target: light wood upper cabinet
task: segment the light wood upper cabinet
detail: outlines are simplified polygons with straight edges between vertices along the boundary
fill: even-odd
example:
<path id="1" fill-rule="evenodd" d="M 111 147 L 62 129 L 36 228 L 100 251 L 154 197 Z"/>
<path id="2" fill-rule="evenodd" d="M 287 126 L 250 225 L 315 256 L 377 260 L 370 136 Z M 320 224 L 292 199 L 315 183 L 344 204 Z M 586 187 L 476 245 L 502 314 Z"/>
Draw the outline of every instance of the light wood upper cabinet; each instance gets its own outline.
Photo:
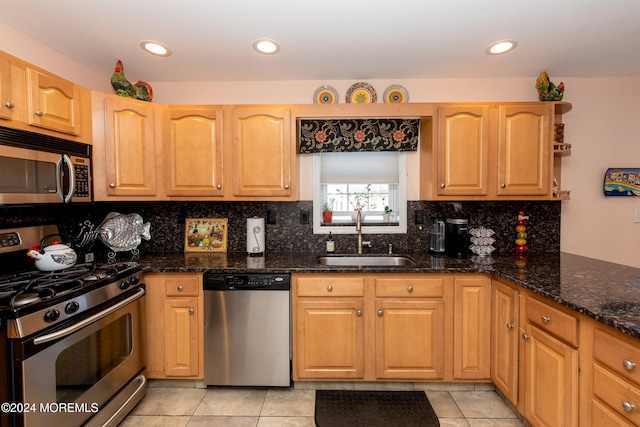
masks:
<path id="1" fill-rule="evenodd" d="M 8 58 L 0 55 L 0 119 L 11 119 L 13 114 L 14 102 L 12 95 L 11 76 L 11 63 Z"/>
<path id="2" fill-rule="evenodd" d="M 498 113 L 499 120 L 498 129 L 498 181 L 497 192 L 498 196 L 547 196 L 551 189 L 550 178 L 550 169 L 552 165 L 553 153 L 551 130 L 553 117 L 552 110 L 553 104 L 527 104 L 514 106 L 498 106 Z"/>
<path id="3" fill-rule="evenodd" d="M 164 111 L 163 125 L 164 129 L 163 136 L 166 189 L 166 193 L 170 198 L 175 196 L 202 197 L 221 197 L 224 193 L 223 162 L 223 113 L 221 107 L 173 106 L 167 106 Z"/>
<path id="4" fill-rule="evenodd" d="M 73 83 L 53 75 L 30 68 L 27 69 L 28 85 L 29 124 L 72 135 L 81 135 L 81 113 L 80 88 Z"/>
<path id="5" fill-rule="evenodd" d="M 489 105 L 479 105 L 477 106 L 455 106 L 439 107 L 437 111 L 438 117 L 438 136 L 436 140 L 437 164 L 436 168 L 437 180 L 437 194 L 443 196 L 475 195 L 484 196 L 488 195 L 489 175 L 488 169 L 490 136 L 489 131 Z"/>
<path id="6" fill-rule="evenodd" d="M 237 198 L 281 199 L 285 198 L 295 198 L 295 151 L 292 146 L 291 123 L 291 112 L 289 108 L 257 107 L 233 107 L 231 115 L 232 136 L 230 149 L 231 153 L 231 164 L 227 169 L 231 178 L 232 191 L 231 196 Z"/>
<path id="7" fill-rule="evenodd" d="M 104 95 L 96 94 L 94 98 L 94 129 L 95 137 L 94 164 L 94 200 L 155 200 L 157 195 L 162 193 L 158 190 L 158 167 L 156 155 L 159 146 L 158 139 L 161 132 L 159 125 L 159 107 L 149 103 L 125 98 L 114 95 Z"/>

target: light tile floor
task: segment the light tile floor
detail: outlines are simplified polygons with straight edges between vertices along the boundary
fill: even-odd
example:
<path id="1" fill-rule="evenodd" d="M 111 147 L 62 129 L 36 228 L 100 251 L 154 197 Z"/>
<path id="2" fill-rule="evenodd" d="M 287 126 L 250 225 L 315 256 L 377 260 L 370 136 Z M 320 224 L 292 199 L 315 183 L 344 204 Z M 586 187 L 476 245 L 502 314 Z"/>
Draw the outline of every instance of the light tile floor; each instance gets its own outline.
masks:
<path id="1" fill-rule="evenodd" d="M 417 384 L 327 383 L 296 384 L 294 388 L 244 388 L 222 387 L 195 388 L 175 383 L 151 381 L 146 396 L 119 426 L 124 427 L 205 427 L 314 427 L 315 388 L 424 390 L 438 416 L 441 427 L 521 427 L 525 425 L 518 416 L 495 391 L 492 385 L 482 384 L 449 384 L 421 383 Z"/>

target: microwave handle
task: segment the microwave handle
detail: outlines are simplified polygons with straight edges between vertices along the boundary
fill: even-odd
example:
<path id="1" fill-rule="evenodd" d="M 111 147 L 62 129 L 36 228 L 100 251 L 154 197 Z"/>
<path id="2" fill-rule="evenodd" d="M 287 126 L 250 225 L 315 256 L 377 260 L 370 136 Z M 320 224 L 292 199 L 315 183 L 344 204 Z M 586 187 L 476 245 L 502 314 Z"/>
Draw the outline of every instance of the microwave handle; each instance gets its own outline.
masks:
<path id="1" fill-rule="evenodd" d="M 74 167 L 68 155 L 64 154 L 58 163 L 57 167 L 58 191 L 59 198 L 65 202 L 63 203 L 68 203 L 71 199 L 74 193 L 75 189 L 75 180 Z M 62 167 L 66 164 L 69 172 L 69 176 L 68 180 L 69 184 L 69 188 L 67 194 L 63 194 Z"/>

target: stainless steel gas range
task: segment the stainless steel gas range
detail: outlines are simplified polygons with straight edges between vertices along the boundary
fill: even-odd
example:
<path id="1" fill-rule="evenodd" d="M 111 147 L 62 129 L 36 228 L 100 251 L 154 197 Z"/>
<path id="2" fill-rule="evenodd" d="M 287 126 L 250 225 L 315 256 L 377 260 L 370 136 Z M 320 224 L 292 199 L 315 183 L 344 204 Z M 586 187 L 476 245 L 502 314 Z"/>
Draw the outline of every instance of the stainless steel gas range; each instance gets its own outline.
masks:
<path id="1" fill-rule="evenodd" d="M 103 264 L 78 264 L 60 271 L 46 272 L 24 269 L 24 265 L 17 261 L 33 241 L 31 229 L 22 228 L 13 230 L 0 230 L 0 264 L 4 266 L 0 282 L 0 385 L 0 425 L 17 427 L 117 425 L 146 394 L 144 347 L 145 286 L 142 280 L 142 268 L 135 262 Z M 6 272 L 7 262 L 14 266 L 14 272 Z"/>

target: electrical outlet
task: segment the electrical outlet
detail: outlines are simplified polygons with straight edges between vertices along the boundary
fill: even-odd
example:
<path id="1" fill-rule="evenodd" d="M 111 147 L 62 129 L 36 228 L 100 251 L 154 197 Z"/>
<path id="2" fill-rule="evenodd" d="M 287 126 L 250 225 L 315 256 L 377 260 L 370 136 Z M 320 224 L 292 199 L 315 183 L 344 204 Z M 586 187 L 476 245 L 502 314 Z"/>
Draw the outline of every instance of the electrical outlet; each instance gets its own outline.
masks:
<path id="1" fill-rule="evenodd" d="M 267 214 L 266 223 L 271 225 L 276 224 L 276 212 L 271 210 L 267 210 Z"/>
<path id="2" fill-rule="evenodd" d="M 309 211 L 307 210 L 301 210 L 300 213 L 300 224 L 309 224 Z"/>
<path id="3" fill-rule="evenodd" d="M 640 208 L 636 208 L 634 214 L 634 223 L 640 223 Z"/>
<path id="4" fill-rule="evenodd" d="M 424 224 L 424 216 L 422 212 L 416 210 L 414 220 L 414 224 Z"/>

